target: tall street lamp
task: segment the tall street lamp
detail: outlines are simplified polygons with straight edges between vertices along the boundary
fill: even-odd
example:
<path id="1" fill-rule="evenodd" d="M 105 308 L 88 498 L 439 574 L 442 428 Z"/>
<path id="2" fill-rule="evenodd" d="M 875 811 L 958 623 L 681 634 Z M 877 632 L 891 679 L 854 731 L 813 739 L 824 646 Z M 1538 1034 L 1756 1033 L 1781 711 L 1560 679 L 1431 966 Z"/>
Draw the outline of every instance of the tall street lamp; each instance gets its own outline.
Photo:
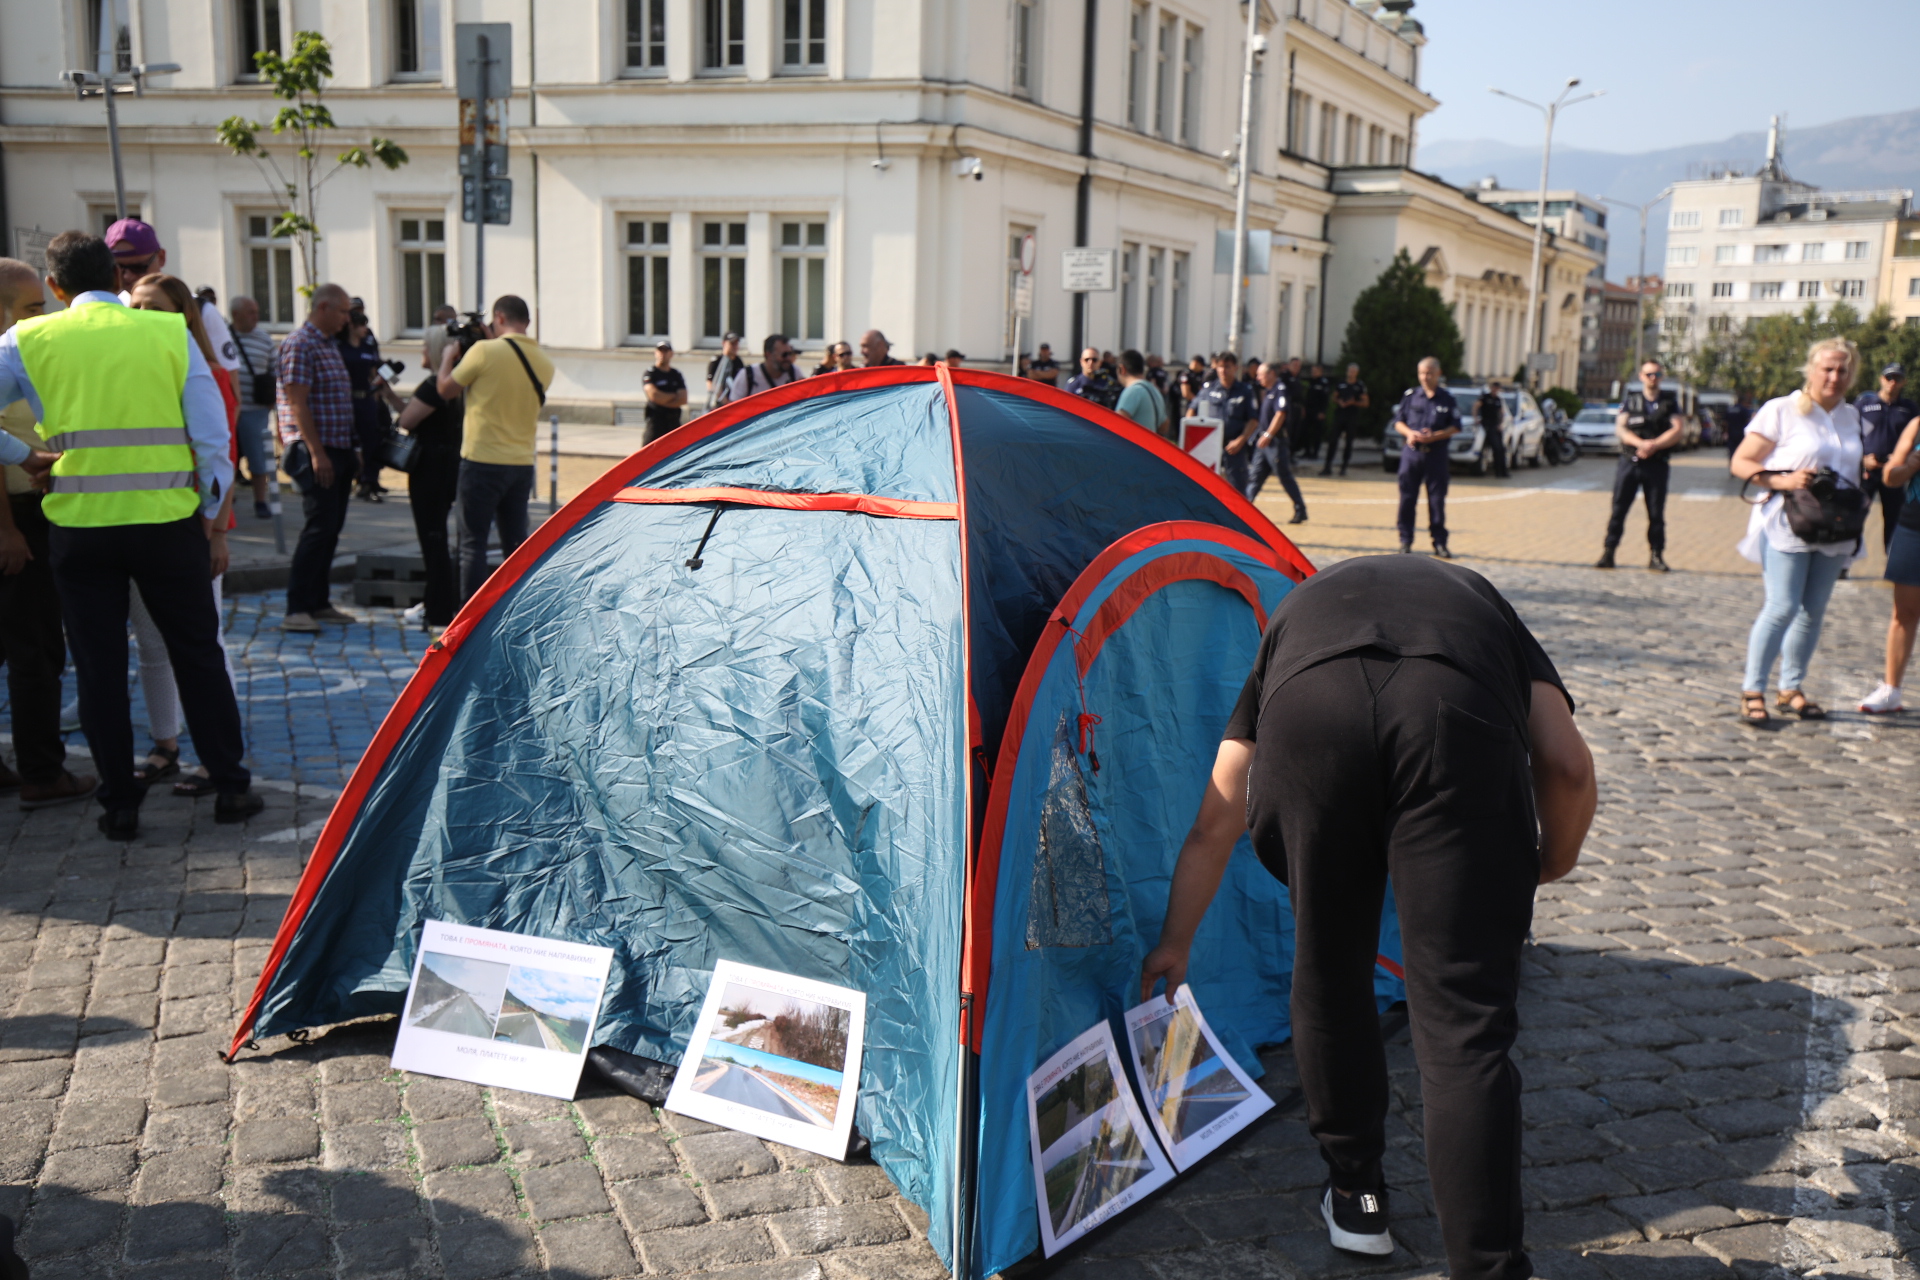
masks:
<path id="1" fill-rule="evenodd" d="M 1252 144 L 1253 88 L 1258 61 L 1267 49 L 1267 41 L 1258 31 L 1258 21 L 1262 0 L 1241 0 L 1247 16 L 1244 63 L 1240 102 L 1233 261 L 1233 273 L 1230 291 L 1228 349 L 1237 356 L 1240 352 L 1245 319 L 1247 284 L 1248 219 L 1252 164 Z"/>
<path id="2" fill-rule="evenodd" d="M 117 219 L 124 219 L 127 215 L 125 188 L 117 125 L 116 96 L 128 94 L 144 96 L 144 80 L 150 76 L 173 74 L 181 70 L 178 64 L 170 63 L 136 64 L 126 72 L 101 73 L 87 70 L 69 70 L 61 72 L 61 79 L 73 85 L 77 99 L 102 97 L 105 102 L 109 142 L 113 168 Z"/>
<path id="3" fill-rule="evenodd" d="M 1542 113 L 1545 124 L 1538 202 L 1536 210 L 1529 282 L 1528 331 L 1528 369 L 1530 376 L 1534 371 L 1534 355 L 1542 340 L 1543 321 L 1538 312 L 1542 253 L 1547 197 L 1550 153 L 1554 123 L 1560 109 L 1603 95 L 1605 90 L 1594 91 L 1571 99 L 1567 96 L 1582 82 L 1577 78 L 1569 78 L 1559 96 L 1551 103 L 1543 105 L 1496 88 L 1490 88 L 1489 92 L 1522 103 Z"/>
<path id="4" fill-rule="evenodd" d="M 1672 194 L 1673 187 L 1669 185 L 1648 202 L 1637 204 L 1611 197 L 1602 197 L 1605 202 L 1637 210 L 1639 222 L 1638 274 L 1636 278 L 1636 321 L 1634 334 L 1635 372 L 1643 362 L 1643 343 L 1645 324 L 1645 258 L 1649 210 Z"/>

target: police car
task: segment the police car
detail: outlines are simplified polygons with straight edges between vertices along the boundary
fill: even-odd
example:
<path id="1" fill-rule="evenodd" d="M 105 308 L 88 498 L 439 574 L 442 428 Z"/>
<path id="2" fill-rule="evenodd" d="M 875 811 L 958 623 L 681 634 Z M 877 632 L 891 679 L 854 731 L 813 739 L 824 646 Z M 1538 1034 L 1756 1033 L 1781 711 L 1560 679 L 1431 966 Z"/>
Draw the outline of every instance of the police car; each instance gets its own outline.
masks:
<path id="1" fill-rule="evenodd" d="M 1575 416 L 1570 426 L 1570 433 L 1580 453 L 1617 453 L 1620 449 L 1615 430 L 1619 404 L 1587 406 Z"/>
<path id="2" fill-rule="evenodd" d="M 1545 415 L 1532 393 L 1508 386 L 1500 394 L 1505 406 L 1502 430 L 1505 437 L 1509 469 L 1523 464 L 1538 468 L 1544 460 Z M 1492 452 L 1487 448 L 1486 433 L 1475 416 L 1474 404 L 1486 389 L 1486 384 L 1466 381 L 1447 383 L 1462 416 L 1462 429 L 1447 442 L 1450 469 L 1476 475 L 1488 475 L 1492 467 Z M 1404 440 L 1388 421 L 1382 440 L 1383 471 L 1397 473 Z"/>

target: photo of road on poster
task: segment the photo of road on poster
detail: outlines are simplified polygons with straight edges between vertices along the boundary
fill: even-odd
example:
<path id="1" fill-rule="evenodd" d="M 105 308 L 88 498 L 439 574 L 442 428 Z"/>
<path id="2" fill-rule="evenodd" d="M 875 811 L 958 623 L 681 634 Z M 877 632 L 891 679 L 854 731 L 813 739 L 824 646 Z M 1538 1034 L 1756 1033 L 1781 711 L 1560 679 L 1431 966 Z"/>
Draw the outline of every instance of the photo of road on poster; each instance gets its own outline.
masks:
<path id="1" fill-rule="evenodd" d="M 584 1053 L 585 1038 L 599 1003 L 601 983 L 596 978 L 514 965 L 506 979 L 501 1010 L 492 1034 L 495 1040 L 539 1047 L 563 1053 Z"/>
<path id="2" fill-rule="evenodd" d="M 1175 1173 L 1156 1143 L 1145 1133 L 1145 1124 L 1124 1075 L 1110 1028 L 1104 1021 L 1071 1042 L 1029 1078 L 1030 1131 L 1043 1247 L 1048 1256 L 1168 1181 Z"/>
<path id="3" fill-rule="evenodd" d="M 454 1034 L 491 1038 L 501 1009 L 510 965 L 429 951 L 422 953 L 419 979 L 407 1022 L 411 1025 Z"/>
<path id="4" fill-rule="evenodd" d="M 1176 990 L 1172 1003 L 1161 995 L 1128 1011 L 1125 1020 L 1147 1112 L 1176 1166 L 1184 1172 L 1274 1103 L 1221 1047 L 1185 984 Z"/>
<path id="5" fill-rule="evenodd" d="M 851 1136 L 865 1018 L 865 994 L 846 988 L 723 960 L 717 962 L 700 1017 L 668 1094 L 666 1109 L 843 1160 Z"/>

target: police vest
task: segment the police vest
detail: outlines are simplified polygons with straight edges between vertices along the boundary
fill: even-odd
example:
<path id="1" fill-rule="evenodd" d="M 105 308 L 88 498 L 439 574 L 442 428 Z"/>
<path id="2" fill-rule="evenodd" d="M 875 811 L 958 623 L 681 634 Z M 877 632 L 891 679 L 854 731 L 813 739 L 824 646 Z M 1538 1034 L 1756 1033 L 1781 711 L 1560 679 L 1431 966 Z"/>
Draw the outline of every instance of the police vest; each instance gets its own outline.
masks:
<path id="1" fill-rule="evenodd" d="M 25 370 L 42 402 L 41 432 L 49 449 L 60 451 L 42 509 L 49 522 L 68 527 L 96 527 L 171 522 L 194 514 L 200 503 L 181 399 L 188 368 L 188 334 L 184 316 L 99 303 L 23 320 L 13 328 Z"/>
<path id="2" fill-rule="evenodd" d="M 1634 391 L 1624 398 L 1623 409 L 1627 416 L 1627 430 L 1638 438 L 1645 440 L 1655 439 L 1671 427 L 1671 418 L 1678 413 L 1677 402 L 1664 393 L 1650 405 L 1642 392 Z"/>

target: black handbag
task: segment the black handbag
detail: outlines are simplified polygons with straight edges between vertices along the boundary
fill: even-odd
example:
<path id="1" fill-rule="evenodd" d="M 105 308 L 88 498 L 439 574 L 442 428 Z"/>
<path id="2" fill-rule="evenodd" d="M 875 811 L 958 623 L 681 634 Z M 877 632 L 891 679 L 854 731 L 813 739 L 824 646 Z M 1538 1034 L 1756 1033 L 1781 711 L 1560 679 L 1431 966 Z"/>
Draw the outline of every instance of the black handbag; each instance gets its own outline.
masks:
<path id="1" fill-rule="evenodd" d="M 239 353 L 251 380 L 251 400 L 253 405 L 259 407 L 274 407 L 276 400 L 276 384 L 273 372 L 261 373 L 254 370 L 245 345 L 236 340 L 234 344 Z"/>
<path id="2" fill-rule="evenodd" d="M 390 426 L 384 438 L 382 451 L 385 466 L 403 472 L 409 472 L 418 456 L 420 441 L 414 434 Z"/>
<path id="3" fill-rule="evenodd" d="M 1842 485 L 1837 472 L 1830 468 L 1821 468 L 1806 488 L 1784 491 L 1768 491 L 1756 505 L 1761 505 L 1775 492 L 1780 494 L 1789 527 L 1794 535 L 1810 545 L 1832 545 L 1861 539 L 1869 514 L 1869 504 L 1865 493 L 1860 488 Z M 1750 483 L 1760 475 L 1789 474 L 1785 472 L 1759 472 L 1745 483 Z"/>

